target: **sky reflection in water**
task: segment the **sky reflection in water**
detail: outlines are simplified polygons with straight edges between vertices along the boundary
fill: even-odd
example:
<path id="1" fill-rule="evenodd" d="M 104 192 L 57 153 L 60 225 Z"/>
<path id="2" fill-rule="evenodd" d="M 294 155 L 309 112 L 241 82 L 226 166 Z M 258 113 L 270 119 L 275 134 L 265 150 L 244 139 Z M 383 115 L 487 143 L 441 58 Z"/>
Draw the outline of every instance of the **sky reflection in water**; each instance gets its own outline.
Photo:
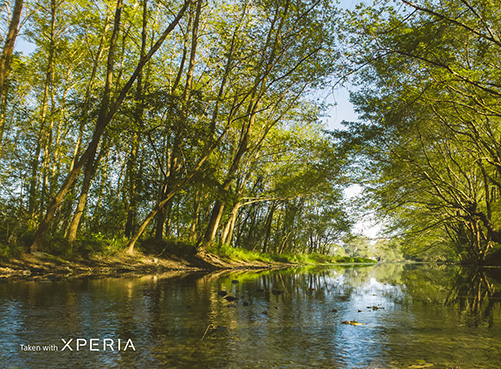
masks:
<path id="1" fill-rule="evenodd" d="M 53 282 L 0 282 L 0 363 L 7 368 L 311 368 L 475 368 L 499 368 L 501 361 L 501 283 L 497 269 L 479 272 L 463 271 L 453 266 L 388 264 L 366 267 L 345 267 L 315 270 L 300 269 L 272 272 L 196 274 L 173 273 L 169 275 L 127 279 L 72 280 Z M 94 339 L 100 351 L 89 351 L 89 344 L 76 351 L 75 342 L 77 338 Z M 217 293 L 222 290 L 239 299 L 229 302 Z M 103 339 L 113 340 L 113 350 L 103 351 Z M 42 351 L 28 351 L 21 349 L 21 345 L 39 346 Z M 64 343 L 73 338 L 72 350 L 61 350 Z M 122 349 L 129 338 L 136 349 Z M 43 351 L 44 346 L 57 346 L 58 351 Z M 120 338 L 121 350 L 116 350 Z"/>

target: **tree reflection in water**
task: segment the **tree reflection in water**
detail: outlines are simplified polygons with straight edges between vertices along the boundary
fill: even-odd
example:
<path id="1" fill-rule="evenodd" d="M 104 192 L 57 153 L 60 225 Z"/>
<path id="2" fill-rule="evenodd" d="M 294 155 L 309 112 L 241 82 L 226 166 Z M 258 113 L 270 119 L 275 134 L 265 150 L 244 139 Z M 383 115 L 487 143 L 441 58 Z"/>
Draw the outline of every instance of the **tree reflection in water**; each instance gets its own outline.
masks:
<path id="1" fill-rule="evenodd" d="M 464 270 L 455 265 L 409 264 L 394 263 L 365 267 L 340 266 L 336 268 L 314 269 L 303 268 L 278 271 L 239 271 L 155 276 L 133 279 L 70 280 L 53 282 L 0 282 L 0 362 L 7 367 L 41 367 L 40 363 L 50 362 L 54 368 L 76 366 L 83 362 L 89 368 L 113 367 L 184 368 L 344 368 L 415 368 L 423 366 L 498 369 L 501 356 L 501 306 L 499 269 Z M 18 350 L 21 344 L 59 343 L 61 338 L 131 338 L 137 350 L 118 353 L 102 352 L 56 352 L 35 354 Z M 230 302 L 220 295 L 221 290 L 239 299 Z"/>
<path id="2" fill-rule="evenodd" d="M 470 327 L 477 327 L 485 325 L 492 329 L 494 323 L 494 312 L 496 305 L 499 305 L 501 301 L 501 272 L 499 269 L 481 268 L 469 269 L 471 268 L 462 268 L 457 275 L 453 286 L 446 300 L 446 306 L 457 306 L 461 314 L 461 323 Z"/>

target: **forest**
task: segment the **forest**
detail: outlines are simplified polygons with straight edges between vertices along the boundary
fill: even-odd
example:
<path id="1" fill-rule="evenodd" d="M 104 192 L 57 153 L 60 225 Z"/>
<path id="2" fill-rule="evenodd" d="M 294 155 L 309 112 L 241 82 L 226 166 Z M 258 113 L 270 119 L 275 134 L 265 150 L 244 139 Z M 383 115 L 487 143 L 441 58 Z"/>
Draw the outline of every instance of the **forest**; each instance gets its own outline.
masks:
<path id="1" fill-rule="evenodd" d="M 347 9 L 329 0 L 102 0 L 92 2 L 77 0 L 14 0 L 1 2 L 0 116 L 0 255 L 5 256 L 41 251 L 61 255 L 82 255 L 109 250 L 158 251 L 168 242 L 192 245 L 200 254 L 224 247 L 270 253 L 340 254 L 426 260 L 459 260 L 478 263 L 499 261 L 501 238 L 501 156 L 500 117 L 501 75 L 497 56 L 501 45 L 501 9 L 489 0 L 376 2 Z M 387 240 L 370 252 L 367 241 L 353 233 L 354 217 L 346 205 L 342 190 L 355 182 L 365 187 L 358 210 L 371 210 L 385 224 Z M 347 85 L 360 119 L 337 130 L 329 130 L 324 120 L 329 108 L 320 92 Z M 20 43 L 32 45 L 33 51 L 23 53 Z"/>

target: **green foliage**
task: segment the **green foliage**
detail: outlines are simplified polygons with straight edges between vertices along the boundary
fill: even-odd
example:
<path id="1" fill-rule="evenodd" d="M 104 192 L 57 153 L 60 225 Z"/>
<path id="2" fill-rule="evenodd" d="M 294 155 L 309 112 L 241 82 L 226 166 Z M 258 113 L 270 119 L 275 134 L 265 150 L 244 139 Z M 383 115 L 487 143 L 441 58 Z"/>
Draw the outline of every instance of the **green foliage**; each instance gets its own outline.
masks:
<path id="1" fill-rule="evenodd" d="M 372 260 L 387 262 L 403 261 L 413 259 L 411 250 L 419 249 L 420 248 L 405 247 L 410 244 L 416 247 L 415 243 L 410 243 L 402 244 L 403 240 L 398 238 L 380 239 L 374 241 L 362 235 L 351 235 L 345 239 L 342 247 L 350 257 L 366 258 Z M 420 254 L 417 252 L 422 259 L 423 253 Z"/>
<path id="2" fill-rule="evenodd" d="M 316 90 L 326 88 L 338 68 L 339 54 L 335 40 L 338 11 L 330 1 L 253 1 L 229 0 L 192 3 L 183 14 L 184 1 L 146 2 L 124 1 L 121 12 L 116 12 L 114 1 L 26 2 L 26 14 L 34 14 L 23 24 L 23 35 L 35 48 L 29 56 L 19 52 L 15 57 L 7 98 L 0 108 L 0 202 L 9 203 L 9 214 L 0 216 L 0 242 L 7 248 L 29 246 L 45 216 L 51 217 L 42 251 L 63 255 L 112 254 L 121 249 L 125 240 L 145 238 L 140 248 L 153 253 L 192 254 L 192 246 L 209 233 L 215 242 L 223 242 L 249 249 L 258 249 L 275 253 L 327 253 L 348 232 L 351 225 L 342 207 L 342 187 L 346 181 L 346 151 L 325 130 L 321 119 L 327 106 L 313 98 Z M 179 11 L 181 19 L 161 43 L 156 43 Z M 213 209 L 219 210 L 213 232 L 209 231 Z M 54 199 L 63 199 L 53 213 L 47 210 Z M 143 55 L 152 55 L 148 63 L 137 68 Z M 154 54 L 148 53 L 150 45 L 161 45 Z M 12 232 L 16 220 L 23 231 Z"/>
<path id="3" fill-rule="evenodd" d="M 279 262 L 287 262 L 287 258 L 284 258 L 277 260 L 269 254 L 256 252 L 257 251 L 246 250 L 241 248 L 237 248 L 226 245 L 213 245 L 210 251 L 215 254 L 221 257 L 229 260 L 238 261 L 244 261 L 251 262 L 249 261 L 270 262 L 276 261 Z"/>
<path id="4" fill-rule="evenodd" d="M 360 177 L 367 174 L 369 191 L 377 205 L 380 215 L 391 220 L 392 233 L 404 235 L 403 250 L 408 256 L 443 260 L 450 259 L 484 262 L 494 245 L 501 242 L 500 184 L 498 159 L 501 146 L 498 139 L 501 127 L 498 83 L 501 70 L 495 61 L 501 45 L 492 32 L 497 32 L 500 14 L 495 5 L 489 2 L 461 3 L 450 1 L 439 2 L 419 1 L 415 3 L 407 3 L 398 9 L 391 4 L 380 3 L 372 7 L 362 5 L 345 17 L 343 40 L 350 46 L 346 57 L 352 62 L 349 68 L 355 75 L 351 81 L 359 86 L 352 99 L 365 122 L 348 127 L 362 140 L 362 144 L 350 137 L 344 139 L 363 160 L 359 160 Z M 366 132 L 379 132 L 372 136 Z"/>
<path id="5" fill-rule="evenodd" d="M 32 241 L 34 234 L 34 230 L 27 216 L 19 211 L 13 203 L 6 202 L 0 205 L 0 255 L 4 257 L 17 257 L 25 252 Z"/>
<path id="6" fill-rule="evenodd" d="M 18 257 L 22 255 L 25 251 L 25 248 L 17 244 L 11 245 L 13 244 L 0 243 L 0 258 L 7 258 Z"/>
<path id="7" fill-rule="evenodd" d="M 375 263 L 375 260 L 359 257 L 353 257 L 326 255 L 315 253 L 310 254 L 298 253 L 290 253 L 276 254 L 262 253 L 224 245 L 218 247 L 214 245 L 211 251 L 215 254 L 226 259 L 234 261 L 243 261 L 250 262 L 255 261 L 267 263 L 272 262 L 286 263 L 290 264 L 311 265 L 331 264 L 340 263 Z"/>
<path id="8" fill-rule="evenodd" d="M 69 256 L 80 256 L 87 258 L 94 256 L 113 256 L 124 251 L 127 240 L 122 238 L 110 238 L 99 232 L 97 233 L 92 233 L 89 237 L 78 239 L 73 246 L 73 248 L 69 248 L 66 239 L 60 239 L 54 244 L 59 247 L 55 249 L 47 251 L 56 255 Z"/>
<path id="9" fill-rule="evenodd" d="M 501 247 L 499 246 L 495 248 L 494 249 L 489 255 L 486 261 L 486 264 L 489 265 L 494 265 L 501 266 Z"/>

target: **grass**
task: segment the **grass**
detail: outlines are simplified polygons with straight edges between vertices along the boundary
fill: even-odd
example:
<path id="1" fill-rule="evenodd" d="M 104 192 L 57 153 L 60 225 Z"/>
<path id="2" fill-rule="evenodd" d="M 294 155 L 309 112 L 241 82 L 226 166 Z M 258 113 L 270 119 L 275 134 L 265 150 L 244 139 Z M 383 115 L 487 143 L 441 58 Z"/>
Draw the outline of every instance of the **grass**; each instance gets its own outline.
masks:
<path id="1" fill-rule="evenodd" d="M 301 264 L 314 265 L 325 264 L 348 263 L 375 263 L 374 260 L 365 258 L 327 255 L 317 254 L 319 253 L 305 254 L 295 254 L 289 253 L 277 254 L 263 253 L 232 247 L 227 245 L 223 245 L 218 247 L 216 246 L 211 249 L 211 252 L 223 258 L 233 261 L 251 262 L 256 261 L 266 263 L 276 262 L 294 264 Z"/>
<path id="2" fill-rule="evenodd" d="M 302 266 L 307 265 L 328 265 L 344 263 L 375 263 L 370 259 L 324 255 L 318 253 L 306 254 L 282 253 L 283 254 L 264 253 L 223 245 L 214 245 L 209 251 L 223 260 L 234 263 L 250 263 L 257 262 L 265 264 L 279 263 Z M 127 240 L 120 238 L 109 238 L 100 233 L 98 233 L 76 240 L 71 249 L 65 239 L 53 237 L 46 242 L 42 251 L 55 257 L 62 257 L 70 260 L 83 258 L 87 259 L 95 257 L 110 258 L 123 254 Z M 161 243 L 152 239 L 148 239 L 141 242 L 137 247 L 137 251 L 149 255 L 174 261 L 184 260 L 190 262 L 196 261 L 197 248 L 192 241 L 177 239 L 164 239 Z M 9 259 L 15 256 L 13 251 L 0 244 L 0 258 Z"/>

